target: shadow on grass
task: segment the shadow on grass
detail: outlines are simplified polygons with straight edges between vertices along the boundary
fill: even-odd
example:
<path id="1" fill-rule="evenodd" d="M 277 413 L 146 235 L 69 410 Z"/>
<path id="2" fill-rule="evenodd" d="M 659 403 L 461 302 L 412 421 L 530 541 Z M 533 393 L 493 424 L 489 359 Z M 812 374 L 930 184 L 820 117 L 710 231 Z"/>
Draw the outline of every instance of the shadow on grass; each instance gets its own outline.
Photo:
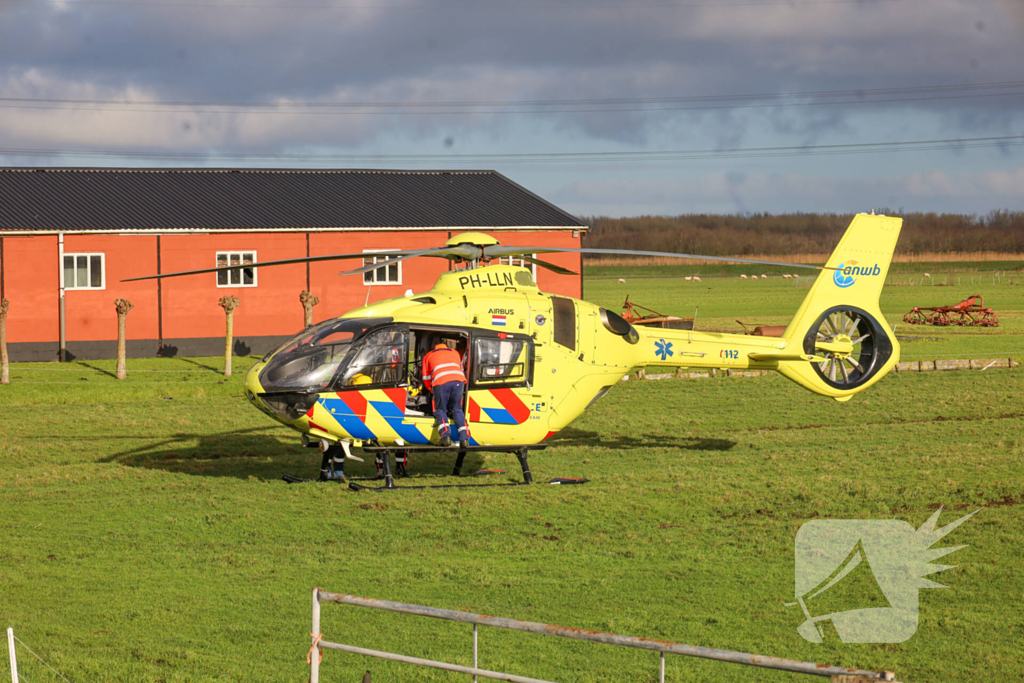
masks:
<path id="1" fill-rule="evenodd" d="M 116 372 L 102 368 L 84 361 L 78 361 L 78 364 L 87 368 L 94 370 L 99 373 L 104 374 L 112 378 L 116 378 Z"/>
<path id="2" fill-rule="evenodd" d="M 205 370 L 211 371 L 219 374 L 223 374 L 223 367 L 219 368 L 199 362 L 195 360 L 185 357 L 175 357 L 175 360 L 185 362 L 196 366 Z"/>
<path id="3" fill-rule="evenodd" d="M 704 451 L 724 451 L 732 449 L 738 442 L 732 440 L 707 438 L 664 436 L 638 433 L 634 436 L 626 435 L 612 436 L 598 432 L 567 428 L 548 441 L 549 445 L 588 446 L 619 450 L 643 448 L 662 448 Z"/>
<path id="4" fill-rule="evenodd" d="M 306 478 L 317 478 L 322 457 L 319 449 L 302 447 L 296 434 L 292 443 L 282 442 L 282 430 L 274 425 L 212 434 L 181 433 L 151 441 L 142 446 L 118 452 L 104 458 L 99 461 L 127 466 L 199 476 L 249 478 L 279 480 L 283 474 Z M 445 476 L 451 473 L 457 452 L 441 454 L 413 454 L 409 460 L 408 469 L 412 480 L 425 476 Z M 374 457 L 356 449 L 353 455 L 363 458 L 364 462 L 349 460 L 345 462 L 345 473 L 351 477 L 371 477 L 375 472 Z M 474 472 L 482 466 L 482 459 L 476 454 L 467 454 L 463 472 Z"/>

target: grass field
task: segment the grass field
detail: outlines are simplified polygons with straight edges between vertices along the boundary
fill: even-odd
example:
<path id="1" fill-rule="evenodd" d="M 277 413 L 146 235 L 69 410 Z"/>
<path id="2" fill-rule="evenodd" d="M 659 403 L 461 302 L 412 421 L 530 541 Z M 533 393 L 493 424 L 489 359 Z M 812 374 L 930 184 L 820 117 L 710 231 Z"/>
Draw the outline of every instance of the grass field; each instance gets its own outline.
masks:
<path id="1" fill-rule="evenodd" d="M 896 671 L 901 682 L 1023 680 L 1024 513 L 1024 369 L 892 375 L 845 405 L 813 396 L 777 376 L 623 383 L 530 460 L 536 477 L 583 476 L 592 480 L 586 486 L 358 493 L 336 484 L 288 486 L 278 479 L 283 472 L 313 476 L 320 456 L 243 402 L 239 375 L 224 383 L 217 359 L 157 359 L 129 362 L 130 380 L 115 382 L 110 361 L 14 367 L 14 384 L 0 388 L 0 626 L 13 625 L 18 636 L 72 681 L 305 681 L 311 587 L 356 594 L 814 661 Z M 939 544 L 970 546 L 940 561 L 958 567 L 932 577 L 950 588 L 921 591 L 921 623 L 915 637 L 896 645 L 812 645 L 796 634 L 803 616 L 793 606 L 793 536 L 811 518 L 904 519 L 917 528 L 941 505 L 943 524 L 980 507 L 981 511 Z M 481 665 L 556 681 L 656 681 L 657 657 L 651 653 L 483 629 Z M 325 638 L 469 664 L 470 627 L 326 605 Z M 807 289 L 718 279 L 702 284 L 701 319 L 722 327 L 734 316 L 783 317 Z M 369 669 L 377 681 L 455 680 L 451 675 L 327 652 L 322 680 L 355 682 Z M 703 661 L 669 658 L 668 681 L 788 681 L 799 676 Z M 692 284 L 671 280 L 637 280 L 636 301 L 684 314 Z M 943 344 L 974 355 L 983 343 L 1021 349 L 1019 327 L 1006 326 L 990 340 L 946 329 L 928 336 L 951 335 Z M 886 288 L 886 314 L 899 312 L 909 295 L 960 296 L 956 288 Z M 448 483 L 449 460 L 424 456 L 411 466 L 419 482 Z M 624 286 L 590 278 L 587 299 L 618 307 Z M 1024 289 L 1008 286 L 991 290 L 1018 326 Z M 30 682 L 58 679 L 19 647 L 22 675 Z M 467 464 L 509 469 L 498 481 L 516 480 L 514 458 L 496 455 Z M 349 474 L 367 475 L 373 465 L 354 463 Z"/>

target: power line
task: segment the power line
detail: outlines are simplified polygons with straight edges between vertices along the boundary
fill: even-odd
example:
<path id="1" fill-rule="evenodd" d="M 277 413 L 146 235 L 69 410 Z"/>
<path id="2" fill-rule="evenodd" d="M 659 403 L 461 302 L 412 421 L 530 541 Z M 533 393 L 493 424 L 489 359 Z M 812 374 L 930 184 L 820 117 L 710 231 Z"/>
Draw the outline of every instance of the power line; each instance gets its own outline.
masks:
<path id="1" fill-rule="evenodd" d="M 862 89 L 768 93 L 726 94 L 622 98 L 438 101 L 321 102 L 315 101 L 249 101 L 147 100 L 58 98 L 0 97 L 0 101 L 15 103 L 77 104 L 194 107 L 215 107 L 366 108 L 451 107 L 473 107 L 496 106 L 500 107 L 614 105 L 749 101 L 843 97 L 865 98 L 878 96 L 941 93 L 1024 88 L 1024 80 L 1017 81 Z"/>
<path id="2" fill-rule="evenodd" d="M 788 156 L 807 156 L 963 149 L 1016 146 L 1024 145 L 1024 135 L 969 138 L 836 144 L 689 150 L 641 151 L 610 152 L 506 153 L 487 154 L 349 155 L 246 154 L 166 152 L 152 151 L 104 151 L 0 148 L 0 155 L 53 157 L 51 156 L 133 159 L 193 160 L 225 160 L 243 162 L 270 162 L 289 161 L 309 164 L 322 163 L 480 163 L 487 162 L 520 163 L 668 161 Z"/>
<path id="3" fill-rule="evenodd" d="M 542 9 L 546 11 L 571 10 L 615 10 L 656 9 L 679 10 L 697 9 L 805 7 L 842 5 L 880 6 L 917 1 L 913 0 L 803 0 L 756 2 L 651 3 L 588 3 L 578 2 L 557 4 L 547 3 L 485 3 L 481 2 L 420 4 L 290 4 L 214 3 L 168 2 L 129 2 L 118 0 L 72 0 L 61 4 L 62 8 L 81 6 L 112 6 L 142 9 L 173 8 L 212 9 L 230 9 L 311 10 L 411 10 L 430 11 L 442 9 L 467 10 L 495 10 Z M 54 5 L 50 0 L 0 0 L 0 3 Z"/>
<path id="4" fill-rule="evenodd" d="M 172 109 L 117 107 L 10 104 L 0 104 L 0 109 L 34 110 L 79 112 L 84 111 L 134 113 L 153 113 L 238 115 L 333 116 L 436 116 L 568 114 L 607 113 L 642 113 L 786 108 L 791 107 L 848 106 L 878 104 L 1023 96 L 1024 91 L 1014 92 L 961 95 L 816 102 L 791 102 L 756 104 L 675 107 L 636 107 L 512 110 L 480 110 L 474 109 L 452 110 L 414 111 L 403 110 L 333 111 L 272 110 L 260 109 Z"/>

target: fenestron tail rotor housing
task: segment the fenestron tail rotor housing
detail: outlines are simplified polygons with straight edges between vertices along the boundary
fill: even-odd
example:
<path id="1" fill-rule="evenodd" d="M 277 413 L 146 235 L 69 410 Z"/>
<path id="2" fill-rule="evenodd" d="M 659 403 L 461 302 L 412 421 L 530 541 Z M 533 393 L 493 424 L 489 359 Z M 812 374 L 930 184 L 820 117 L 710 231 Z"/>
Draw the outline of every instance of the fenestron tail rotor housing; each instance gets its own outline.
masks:
<path id="1" fill-rule="evenodd" d="M 888 335 L 876 319 L 864 310 L 851 306 L 835 306 L 826 310 L 809 329 L 804 339 L 803 346 L 805 353 L 825 359 L 812 364 L 819 377 L 828 385 L 837 389 L 853 389 L 870 380 L 892 355 L 893 348 Z"/>

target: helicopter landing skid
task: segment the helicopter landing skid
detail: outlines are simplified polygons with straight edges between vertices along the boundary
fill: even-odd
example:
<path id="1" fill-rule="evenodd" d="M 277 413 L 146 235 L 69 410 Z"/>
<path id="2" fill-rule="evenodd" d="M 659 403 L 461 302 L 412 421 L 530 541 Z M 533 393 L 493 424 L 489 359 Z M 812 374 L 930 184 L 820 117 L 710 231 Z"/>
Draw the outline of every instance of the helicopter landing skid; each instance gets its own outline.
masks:
<path id="1" fill-rule="evenodd" d="M 285 474 L 280 478 L 287 483 L 293 484 L 298 483 L 327 483 L 332 482 L 345 484 L 355 482 L 362 482 L 381 481 L 385 479 L 384 475 L 365 477 L 350 477 L 340 476 L 326 477 L 321 479 L 301 478 L 289 474 Z M 506 474 L 506 470 L 488 469 L 481 469 L 473 473 L 459 476 L 469 477 L 494 475 L 501 474 Z M 446 475 L 425 475 L 430 476 L 443 477 Z M 367 487 L 363 486 L 363 488 L 373 488 Z"/>
<path id="2" fill-rule="evenodd" d="M 531 484 L 533 480 L 529 467 L 527 458 L 529 450 L 546 450 L 547 444 L 528 445 L 500 446 L 489 445 L 460 447 L 443 447 L 434 445 L 418 446 L 403 446 L 400 450 L 411 452 L 449 452 L 454 450 L 458 452 L 452 476 L 462 476 L 462 468 L 466 454 L 470 452 L 510 452 L 515 453 L 520 463 L 523 473 L 524 483 Z M 382 454 L 386 481 L 390 474 L 390 457 L 391 447 L 381 446 L 364 446 L 363 450 L 368 453 Z"/>
<path id="3" fill-rule="evenodd" d="M 513 487 L 530 485 L 525 482 L 515 482 L 484 484 L 462 484 L 401 486 L 393 485 L 389 487 L 385 486 L 377 487 L 369 487 L 350 481 L 349 488 L 354 491 L 373 491 L 406 490 L 443 489 L 453 488 L 462 489 L 496 487 Z M 550 485 L 571 485 L 588 483 L 589 479 L 579 478 L 554 478 L 546 483 Z"/>
<path id="4" fill-rule="evenodd" d="M 456 448 L 433 446 L 422 446 L 402 447 L 401 450 L 412 452 L 442 452 L 459 450 L 452 476 L 460 476 L 465 456 L 469 452 L 511 452 L 515 453 L 523 471 L 523 482 L 512 482 L 500 484 L 461 484 L 422 486 L 405 486 L 399 487 L 395 485 L 390 463 L 391 447 L 364 447 L 364 452 L 382 455 L 385 485 L 381 487 L 369 487 L 351 482 L 348 487 L 353 490 L 370 490 L 377 491 L 398 489 L 459 488 L 511 486 L 528 485 L 534 483 L 528 462 L 528 454 L 530 450 L 541 450 L 546 448 L 546 444 L 536 444 L 534 445 L 504 446 L 470 446 L 466 448 Z M 550 483 L 582 483 L 587 480 L 576 480 L 560 479 Z"/>

